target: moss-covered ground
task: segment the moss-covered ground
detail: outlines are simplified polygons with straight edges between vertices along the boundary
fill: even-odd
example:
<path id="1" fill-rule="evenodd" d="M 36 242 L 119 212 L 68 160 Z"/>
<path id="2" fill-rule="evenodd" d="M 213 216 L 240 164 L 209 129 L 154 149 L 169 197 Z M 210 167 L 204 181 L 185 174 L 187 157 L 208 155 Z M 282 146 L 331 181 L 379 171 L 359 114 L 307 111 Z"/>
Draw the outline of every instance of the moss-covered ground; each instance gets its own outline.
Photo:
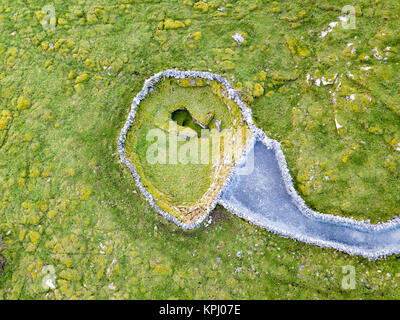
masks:
<path id="1" fill-rule="evenodd" d="M 172 215 L 179 217 L 192 212 L 189 208 L 194 208 L 205 202 L 209 205 L 215 198 L 222 184 L 216 190 L 207 200 L 201 199 L 209 189 L 229 173 L 236 158 L 223 165 L 224 151 L 228 154 L 228 145 L 224 148 L 224 138 L 235 135 L 240 142 L 235 146 L 236 152 L 240 155 L 246 146 L 246 136 L 239 136 L 245 128 L 239 107 L 231 101 L 225 102 L 223 98 L 218 96 L 217 92 L 221 95 L 221 86 L 215 81 L 207 85 L 206 81 L 196 80 L 187 79 L 178 81 L 174 80 L 165 80 L 155 88 L 150 96 L 141 103 L 135 116 L 135 121 L 128 135 L 126 146 L 127 157 L 134 166 L 141 177 L 142 182 L 160 207 Z M 205 129 L 202 136 L 202 128 L 198 123 L 202 124 Z M 216 120 L 220 122 L 219 128 L 215 125 Z M 185 212 L 182 206 L 189 207 Z M 176 210 L 177 206 L 181 206 L 181 210 Z M 201 209 L 200 216 L 205 213 Z"/>
<path id="2" fill-rule="evenodd" d="M 57 24 L 55 30 L 44 30 L 41 23 L 47 14 L 41 12 L 45 2 L 4 0 L 0 4 L 0 230 L 4 243 L 3 254 L 7 261 L 0 283 L 0 297 L 4 299 L 29 298 L 48 299 L 99 298 L 201 298 L 205 299 L 244 298 L 329 298 L 399 298 L 400 260 L 395 256 L 372 261 L 278 237 L 245 222 L 221 209 L 215 210 L 212 226 L 186 232 L 168 223 L 151 208 L 137 189 L 129 173 L 118 161 L 116 143 L 132 99 L 150 75 L 168 68 L 207 70 L 224 75 L 240 90 L 253 111 L 256 123 L 269 135 L 281 141 L 297 188 L 310 206 L 320 211 L 379 222 L 399 214 L 400 132 L 399 78 L 400 4 L 396 0 L 379 1 L 361 0 L 352 2 L 357 12 L 355 29 L 344 29 L 340 23 L 324 37 L 319 37 L 338 17 L 347 1 L 265 1 L 155 1 L 101 0 L 53 1 Z M 42 268 L 47 265 L 55 266 L 56 290 L 47 290 L 42 285 Z M 346 265 L 355 266 L 356 289 L 342 289 L 342 268 Z M 340 82 L 317 86 L 317 79 L 331 79 L 336 73 Z M 245 35 L 245 43 L 239 45 L 231 38 L 237 31 Z"/>

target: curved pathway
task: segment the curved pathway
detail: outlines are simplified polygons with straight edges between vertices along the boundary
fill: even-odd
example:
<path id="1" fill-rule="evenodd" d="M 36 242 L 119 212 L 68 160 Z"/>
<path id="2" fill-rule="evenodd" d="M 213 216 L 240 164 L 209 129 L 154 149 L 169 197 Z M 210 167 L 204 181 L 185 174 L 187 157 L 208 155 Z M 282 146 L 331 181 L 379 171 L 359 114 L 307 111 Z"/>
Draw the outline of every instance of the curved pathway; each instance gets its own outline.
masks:
<path id="1" fill-rule="evenodd" d="M 274 148 L 269 148 L 262 142 L 258 140 L 254 146 L 254 169 L 249 175 L 234 174 L 230 182 L 224 189 L 221 195 L 220 204 L 237 215 L 257 225 L 275 233 L 301 241 L 321 246 L 334 248 L 352 254 L 356 254 L 372 258 L 400 252 L 400 227 L 398 223 L 378 225 L 372 225 L 351 219 L 339 219 L 333 216 L 320 214 L 315 212 L 306 212 L 304 207 L 288 192 L 275 152 Z"/>
<path id="2" fill-rule="evenodd" d="M 121 161 L 131 172 L 139 188 L 153 207 L 168 220 L 175 223 L 185 229 L 192 229 L 200 226 L 215 205 L 220 204 L 236 215 L 279 235 L 324 247 L 331 247 L 352 254 L 361 255 L 368 258 L 377 258 L 388 255 L 400 253 L 400 218 L 395 218 L 390 221 L 373 225 L 366 221 L 360 221 L 317 212 L 310 209 L 294 189 L 291 177 L 279 142 L 271 139 L 260 129 L 256 127 L 253 121 L 251 111 L 242 101 L 239 93 L 233 89 L 228 80 L 216 74 L 198 71 L 181 71 L 173 69 L 157 73 L 147 80 L 142 89 L 134 99 L 126 122 L 121 131 L 118 143 L 118 148 Z M 220 193 L 208 210 L 197 221 L 190 224 L 186 224 L 159 208 L 150 194 L 143 185 L 134 167 L 125 156 L 125 142 L 127 134 L 133 124 L 137 109 L 141 101 L 151 94 L 154 86 L 164 78 L 200 78 L 217 81 L 224 85 L 226 89 L 225 95 L 229 99 L 233 99 L 241 109 L 243 117 L 255 137 L 246 149 L 241 161 L 226 180 Z"/>

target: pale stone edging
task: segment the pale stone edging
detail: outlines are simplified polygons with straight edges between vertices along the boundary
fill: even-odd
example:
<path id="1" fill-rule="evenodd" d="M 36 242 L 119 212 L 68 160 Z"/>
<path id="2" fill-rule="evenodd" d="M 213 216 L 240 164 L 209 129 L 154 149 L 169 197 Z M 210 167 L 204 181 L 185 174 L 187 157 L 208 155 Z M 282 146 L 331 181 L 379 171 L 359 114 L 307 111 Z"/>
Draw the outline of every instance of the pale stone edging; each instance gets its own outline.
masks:
<path id="1" fill-rule="evenodd" d="M 228 97 L 233 99 L 233 89 L 225 78 L 218 75 L 207 72 L 195 71 L 179 71 L 174 69 L 170 69 L 156 74 L 146 80 L 142 89 L 133 100 L 128 118 L 123 128 L 122 128 L 118 142 L 118 150 L 121 161 L 131 172 L 139 189 L 149 202 L 154 209 L 169 221 L 174 223 L 184 229 L 193 229 L 199 227 L 208 215 L 215 207 L 218 203 L 222 191 L 225 187 L 228 181 L 230 181 L 229 177 L 225 180 L 224 185 L 212 203 L 203 215 L 195 221 L 189 224 L 183 222 L 161 209 L 155 202 L 151 194 L 146 189 L 141 182 L 141 179 L 134 167 L 125 156 L 125 143 L 127 135 L 133 123 L 136 113 L 141 101 L 145 99 L 148 94 L 151 94 L 155 85 L 157 85 L 159 81 L 165 78 L 170 78 L 181 79 L 188 78 L 192 79 L 197 78 L 202 78 L 211 81 L 215 80 L 219 82 L 228 89 Z M 247 149 L 252 145 L 252 139 L 248 144 Z M 242 156 L 242 160 L 243 160 L 247 150 L 245 150 Z M 243 109 L 242 111 L 243 117 L 244 117 Z"/>

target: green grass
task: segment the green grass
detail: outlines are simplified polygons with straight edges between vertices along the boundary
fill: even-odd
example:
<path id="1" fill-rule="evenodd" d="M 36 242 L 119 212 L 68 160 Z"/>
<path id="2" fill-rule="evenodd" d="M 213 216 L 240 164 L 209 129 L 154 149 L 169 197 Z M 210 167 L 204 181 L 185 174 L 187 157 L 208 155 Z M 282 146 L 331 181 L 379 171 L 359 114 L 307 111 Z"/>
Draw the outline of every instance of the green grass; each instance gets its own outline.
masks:
<path id="1" fill-rule="evenodd" d="M 185 108 L 188 110 L 192 117 L 204 125 L 209 125 L 210 130 L 216 128 L 213 120 L 217 119 L 221 121 L 221 129 L 229 128 L 232 124 L 234 118 L 225 105 L 222 99 L 212 93 L 211 88 L 207 85 L 196 87 L 183 87 L 179 86 L 173 81 L 167 80 L 157 87 L 155 91 L 145 100 L 141 104 L 138 110 L 138 117 L 139 121 L 148 122 L 153 125 L 164 129 L 168 125 L 168 121 L 172 120 L 172 113 L 178 109 Z"/>
<path id="2" fill-rule="evenodd" d="M 167 196 L 170 203 L 174 205 L 193 204 L 204 194 L 210 185 L 211 165 L 207 164 L 200 164 L 190 163 L 186 164 L 176 163 L 157 163 L 153 164 L 148 162 L 146 153 L 151 143 L 146 141 L 146 136 L 148 131 L 155 128 L 144 123 L 135 135 L 137 138 L 134 151 L 127 145 L 128 157 L 136 166 L 142 176 L 146 178 L 152 186 Z M 187 145 L 192 142 L 186 142 L 180 141 L 178 144 L 178 150 L 183 145 Z M 167 140 L 165 151 L 168 159 L 169 144 Z M 133 159 L 132 154 L 135 150 L 138 156 Z M 131 138 L 128 143 L 134 143 Z"/>
<path id="3" fill-rule="evenodd" d="M 210 154 L 210 142 L 216 130 L 214 119 L 221 120 L 221 129 L 231 128 L 234 117 L 229 111 L 222 99 L 212 92 L 210 86 L 194 87 L 180 87 L 174 82 L 168 80 L 163 83 L 145 100 L 141 103 L 136 116 L 136 121 L 128 135 L 127 144 L 127 156 L 135 166 L 150 190 L 154 188 L 166 196 L 168 203 L 174 206 L 181 205 L 194 205 L 208 189 L 212 180 L 213 171 L 212 166 L 214 161 L 210 158 L 206 164 L 201 164 L 200 144 L 208 141 L 208 154 Z M 185 107 L 195 119 L 208 127 L 212 130 L 210 136 L 199 139 L 193 138 L 187 141 L 183 138 L 177 141 L 177 157 L 174 161 L 170 156 L 170 138 L 169 133 L 172 129 L 173 113 Z M 148 149 L 155 144 L 164 151 L 165 159 L 161 159 L 160 163 L 154 163 L 148 159 Z M 199 150 L 190 158 L 190 162 L 186 164 L 181 163 L 179 154 L 184 146 Z M 162 129 L 165 134 L 165 147 L 158 138 L 152 139 L 148 138 L 150 130 Z M 183 128 L 182 123 L 174 121 Z M 195 123 L 190 119 L 194 128 Z M 201 127 L 197 124 L 199 132 Z"/>
<path id="4" fill-rule="evenodd" d="M 398 52 L 399 36 L 399 1 L 353 1 L 358 13 L 356 29 L 336 28 L 323 39 L 318 36 L 332 21 L 336 21 L 347 1 L 251 1 L 208 1 L 208 12 L 201 12 L 180 1 L 113 1 L 66 1 L 55 0 L 58 23 L 55 31 L 44 31 L 36 14 L 42 7 L 42 1 L 2 1 L 0 5 L 0 128 L 0 162 L 0 232 L 4 242 L 3 254 L 7 261 L 0 283 L 0 297 L 4 299 L 28 298 L 49 299 L 94 298 L 199 298 L 203 299 L 220 298 L 342 299 L 399 298 L 400 262 L 396 255 L 375 262 L 278 237 L 252 225 L 220 209 L 214 212 L 214 224 L 187 233 L 168 223 L 151 208 L 137 189 L 130 174 L 118 161 L 116 146 L 120 130 L 126 119 L 131 101 L 150 75 L 168 68 L 210 70 L 223 75 L 244 92 L 246 101 L 252 101 L 256 82 L 264 87 L 264 94 L 250 103 L 256 123 L 269 135 L 281 141 L 297 187 L 310 206 L 324 212 L 381 222 L 399 214 L 400 153 L 393 147 L 400 141 Z M 335 73 L 342 77 L 342 86 L 336 95 L 335 105 L 329 92 L 334 86 L 307 86 L 306 73 L 319 78 Z M 47 264 L 56 268 L 57 290 L 47 292 L 41 285 L 42 269 Z M 355 266 L 357 283 L 355 290 L 344 290 L 341 286 L 344 265 Z M 182 28 L 165 30 L 161 23 L 168 18 L 181 21 L 192 20 Z M 375 46 L 381 51 L 390 46 L 387 63 L 374 59 L 372 50 Z M 246 45 L 238 46 L 230 36 L 236 32 L 246 33 Z M 346 52 L 348 42 L 358 46 L 353 56 Z M 338 133 L 335 127 L 334 116 L 344 128 Z M 357 95 L 354 101 L 345 100 L 351 94 Z M 373 68 L 367 72 L 359 68 L 367 65 Z M 364 54 L 371 57 L 365 62 L 361 60 Z M 259 75 L 266 70 L 266 79 Z M 349 70 L 355 79 L 346 76 Z"/>
<path id="5" fill-rule="evenodd" d="M 2 257 L 1 253 L 3 249 L 3 243 L 1 237 L 0 240 L 0 276 L 2 275 L 5 262 L 5 260 L 3 256 Z"/>

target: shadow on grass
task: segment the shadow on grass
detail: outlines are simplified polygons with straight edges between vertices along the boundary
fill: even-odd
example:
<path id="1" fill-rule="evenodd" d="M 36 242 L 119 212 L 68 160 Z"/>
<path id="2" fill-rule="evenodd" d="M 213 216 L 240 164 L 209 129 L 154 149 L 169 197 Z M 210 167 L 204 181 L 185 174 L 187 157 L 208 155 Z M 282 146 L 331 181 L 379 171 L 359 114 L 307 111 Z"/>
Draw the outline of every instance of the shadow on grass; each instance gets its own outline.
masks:
<path id="1" fill-rule="evenodd" d="M 4 257 L 2 256 L 3 244 L 1 237 L 0 240 L 0 276 L 2 275 L 4 267 L 6 261 Z"/>
<path id="2" fill-rule="evenodd" d="M 212 218 L 212 224 L 221 223 L 228 221 L 232 219 L 232 214 L 223 207 L 219 205 L 217 205 L 215 209 L 210 213 L 210 215 Z"/>

